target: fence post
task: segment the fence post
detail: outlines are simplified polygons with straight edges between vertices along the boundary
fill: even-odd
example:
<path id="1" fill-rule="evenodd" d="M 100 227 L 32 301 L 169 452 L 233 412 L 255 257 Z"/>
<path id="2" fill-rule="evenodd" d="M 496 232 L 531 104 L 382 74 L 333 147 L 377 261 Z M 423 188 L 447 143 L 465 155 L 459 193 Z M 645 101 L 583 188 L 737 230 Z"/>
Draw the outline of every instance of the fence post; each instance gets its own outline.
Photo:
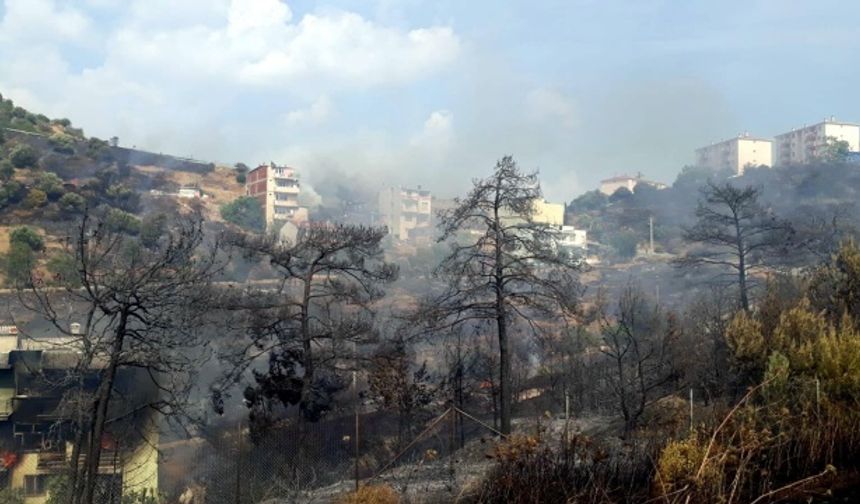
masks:
<path id="1" fill-rule="evenodd" d="M 241 504 L 241 463 L 243 447 L 243 438 L 242 423 L 240 420 L 237 424 L 237 446 L 236 471 L 235 504 Z"/>
<path id="2" fill-rule="evenodd" d="M 455 440 L 456 420 L 457 416 L 455 413 L 455 408 L 452 406 L 449 410 L 449 448 L 449 470 L 452 481 L 452 485 L 453 487 L 455 473 L 454 468 L 454 454 Z"/>
<path id="3" fill-rule="evenodd" d="M 690 416 L 690 431 L 693 431 L 694 425 L 694 407 L 693 388 L 691 387 L 689 391 Z"/>

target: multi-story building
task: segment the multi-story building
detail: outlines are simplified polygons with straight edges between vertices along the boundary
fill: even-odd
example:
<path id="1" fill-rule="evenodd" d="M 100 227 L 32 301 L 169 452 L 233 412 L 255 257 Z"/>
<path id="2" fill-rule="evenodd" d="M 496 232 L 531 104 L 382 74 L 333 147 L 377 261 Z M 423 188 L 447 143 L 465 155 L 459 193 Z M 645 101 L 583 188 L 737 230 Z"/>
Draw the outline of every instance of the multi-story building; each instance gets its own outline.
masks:
<path id="1" fill-rule="evenodd" d="M 542 199 L 534 201 L 532 220 L 537 223 L 547 224 L 553 226 L 562 226 L 564 223 L 564 218 L 565 208 L 564 204 L 550 203 Z"/>
<path id="2" fill-rule="evenodd" d="M 74 373 L 80 373 L 81 353 L 75 349 L 75 337 L 47 337 L 36 340 L 19 335 L 15 326 L 0 326 L 0 487 L 22 491 L 25 504 L 41 504 L 47 501 L 51 479 L 68 471 L 75 431 L 70 403 L 65 402 L 66 392 L 76 393 L 80 389 L 71 389 L 77 381 L 67 378 Z M 124 368 L 117 375 L 117 388 L 125 399 L 108 413 L 124 420 L 113 422 L 101 441 L 102 449 L 98 471 L 97 503 L 119 504 L 125 494 L 145 491 L 156 495 L 158 488 L 158 433 L 156 417 L 150 408 L 141 407 L 143 401 L 148 402 L 157 391 L 145 384 L 152 382 L 143 376 L 144 370 Z M 95 359 L 81 378 L 90 393 L 94 391 L 104 364 Z"/>
<path id="3" fill-rule="evenodd" d="M 772 152 L 773 142 L 768 139 L 750 136 L 747 132 L 734 138 L 696 149 L 696 166 L 717 170 L 724 170 L 729 171 L 742 176 L 746 168 L 758 166 L 772 166 Z"/>
<path id="4" fill-rule="evenodd" d="M 380 224 L 387 226 L 391 235 L 398 239 L 403 240 L 413 239 L 427 234 L 431 228 L 432 212 L 431 195 L 430 191 L 419 189 L 412 189 L 400 187 L 391 187 L 380 191 L 378 199 L 379 203 L 379 210 Z"/>
<path id="5" fill-rule="evenodd" d="M 300 205 L 298 199 L 301 191 L 298 177 L 293 168 L 282 166 L 278 166 L 273 163 L 260 165 L 246 174 L 246 195 L 257 198 L 263 208 L 267 229 L 271 229 L 277 224 L 289 221 L 298 224 L 308 220 L 308 210 Z"/>
<path id="6" fill-rule="evenodd" d="M 823 156 L 822 150 L 832 141 L 847 141 L 849 151 L 853 152 L 860 151 L 860 126 L 851 123 L 839 122 L 832 117 L 822 122 L 790 131 L 776 136 L 774 145 L 775 157 L 774 161 L 776 165 L 805 164 Z"/>
<path id="7" fill-rule="evenodd" d="M 624 175 L 617 176 L 602 180 L 601 179 L 599 188 L 600 192 L 608 196 L 614 194 L 618 189 L 623 188 L 633 192 L 638 184 L 643 184 L 648 185 L 657 189 L 665 189 L 666 185 L 662 183 L 647 180 L 643 178 L 640 172 L 636 176 Z"/>

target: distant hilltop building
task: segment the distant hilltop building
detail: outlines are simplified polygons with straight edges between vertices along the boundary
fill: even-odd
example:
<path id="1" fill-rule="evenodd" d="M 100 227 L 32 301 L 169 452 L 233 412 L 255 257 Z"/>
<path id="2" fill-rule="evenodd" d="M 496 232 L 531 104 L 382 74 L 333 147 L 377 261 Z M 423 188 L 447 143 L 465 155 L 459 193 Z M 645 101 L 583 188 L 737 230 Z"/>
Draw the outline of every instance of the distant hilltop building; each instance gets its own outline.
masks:
<path id="1" fill-rule="evenodd" d="M 764 138 L 750 136 L 747 132 L 737 137 L 700 148 L 696 150 L 697 166 L 717 170 L 727 170 L 742 176 L 746 168 L 757 166 L 772 166 L 772 141 Z"/>
<path id="2" fill-rule="evenodd" d="M 849 151 L 854 152 L 860 151 L 860 126 L 851 123 L 839 122 L 832 116 L 822 122 L 790 131 L 776 136 L 775 141 L 775 160 L 778 165 L 799 164 L 806 164 L 820 157 L 822 149 L 833 139 L 847 142 Z"/>
<path id="3" fill-rule="evenodd" d="M 274 162 L 258 166 L 246 175 L 246 194 L 259 200 L 264 212 L 267 229 L 271 229 L 276 224 L 286 222 L 301 223 L 308 221 L 308 209 L 299 205 L 298 197 L 301 191 L 298 177 L 293 168 L 282 166 L 277 166 Z"/>
<path id="4" fill-rule="evenodd" d="M 400 240 L 414 239 L 429 232 L 431 227 L 432 213 L 432 199 L 430 191 L 423 190 L 419 187 L 415 189 L 400 187 L 391 187 L 381 190 L 378 197 L 380 224 L 387 226 L 391 235 Z"/>
<path id="5" fill-rule="evenodd" d="M 623 175 L 613 177 L 600 181 L 599 191 L 608 196 L 615 193 L 618 189 L 623 188 L 633 192 L 636 186 L 640 184 L 644 184 L 652 187 L 656 189 L 664 189 L 668 186 L 665 184 L 644 179 L 641 173 L 637 173 L 637 176 Z"/>

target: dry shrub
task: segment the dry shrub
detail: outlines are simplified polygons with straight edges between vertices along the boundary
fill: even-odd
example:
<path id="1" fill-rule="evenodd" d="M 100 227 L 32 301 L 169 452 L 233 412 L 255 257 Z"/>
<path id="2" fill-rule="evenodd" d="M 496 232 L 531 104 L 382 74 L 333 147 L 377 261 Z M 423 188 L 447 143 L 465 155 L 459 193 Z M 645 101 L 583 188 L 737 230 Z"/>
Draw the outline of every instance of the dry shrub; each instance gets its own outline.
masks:
<path id="1" fill-rule="evenodd" d="M 338 500 L 338 504 L 398 504 L 400 499 L 396 491 L 389 485 L 382 484 L 380 485 L 366 485 L 362 486 L 357 490 L 343 496 Z"/>
<path id="2" fill-rule="evenodd" d="M 647 486 L 655 453 L 647 453 L 647 444 L 631 444 L 612 448 L 598 444 L 585 436 L 575 436 L 566 444 L 551 446 L 543 437 L 516 435 L 495 447 L 494 457 L 497 463 L 475 494 L 462 502 L 485 503 L 537 504 L 550 503 L 599 503 L 634 502 L 646 499 L 648 492 Z"/>

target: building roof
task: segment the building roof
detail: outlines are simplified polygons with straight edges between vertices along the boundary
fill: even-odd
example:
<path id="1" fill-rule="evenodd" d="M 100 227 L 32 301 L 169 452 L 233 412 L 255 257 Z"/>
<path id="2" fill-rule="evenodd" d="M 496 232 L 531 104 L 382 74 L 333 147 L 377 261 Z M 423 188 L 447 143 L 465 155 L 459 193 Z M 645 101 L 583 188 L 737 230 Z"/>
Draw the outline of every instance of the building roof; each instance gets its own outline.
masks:
<path id="1" fill-rule="evenodd" d="M 789 131 L 776 135 L 774 137 L 781 137 L 793 134 L 804 129 L 816 127 L 829 124 L 837 125 L 842 126 L 849 126 L 860 127 L 860 124 L 856 123 L 841 121 L 837 121 L 832 117 L 826 120 L 800 127 L 793 128 Z"/>
<path id="2" fill-rule="evenodd" d="M 739 135 L 735 137 L 720 141 L 709 144 L 709 145 L 697 148 L 696 151 L 700 151 L 711 147 L 736 141 L 740 141 L 744 140 L 755 141 L 768 142 L 772 143 L 773 139 L 762 137 L 753 136 L 746 134 L 744 135 Z"/>
<path id="3" fill-rule="evenodd" d="M 631 180 L 645 181 L 640 176 L 620 175 L 618 176 L 614 176 L 600 181 L 601 184 L 606 183 L 617 182 L 621 182 Z"/>

